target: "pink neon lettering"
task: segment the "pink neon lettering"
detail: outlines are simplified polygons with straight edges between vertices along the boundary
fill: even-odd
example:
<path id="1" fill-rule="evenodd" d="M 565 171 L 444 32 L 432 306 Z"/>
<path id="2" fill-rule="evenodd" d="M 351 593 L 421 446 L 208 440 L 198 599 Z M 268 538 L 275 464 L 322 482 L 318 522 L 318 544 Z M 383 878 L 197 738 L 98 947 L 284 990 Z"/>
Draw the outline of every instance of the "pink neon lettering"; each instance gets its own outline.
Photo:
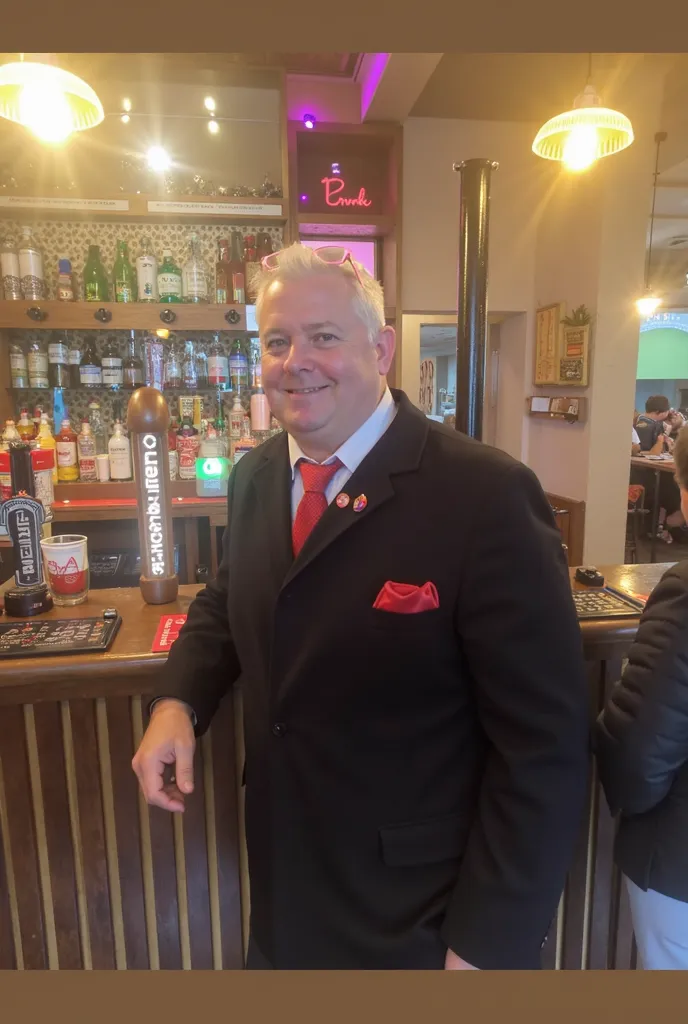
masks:
<path id="1" fill-rule="evenodd" d="M 360 188 L 359 193 L 357 197 L 343 197 L 338 194 L 343 191 L 345 184 L 343 178 L 335 177 L 330 178 L 326 177 L 320 181 L 325 185 L 325 199 L 328 206 L 346 206 L 369 207 L 373 202 L 366 197 L 366 191 L 364 187 Z"/>

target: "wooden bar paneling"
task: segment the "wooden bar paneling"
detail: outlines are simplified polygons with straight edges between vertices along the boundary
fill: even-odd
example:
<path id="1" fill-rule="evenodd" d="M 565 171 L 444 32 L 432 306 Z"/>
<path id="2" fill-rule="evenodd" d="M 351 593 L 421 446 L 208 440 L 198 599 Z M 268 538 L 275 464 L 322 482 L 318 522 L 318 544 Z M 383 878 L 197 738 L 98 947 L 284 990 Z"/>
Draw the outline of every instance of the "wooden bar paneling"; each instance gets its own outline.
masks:
<path id="1" fill-rule="evenodd" d="M 0 751 L 9 837 L 20 926 L 22 953 L 25 968 L 43 970 L 49 967 L 41 893 L 41 887 L 37 844 L 33 812 L 29 767 L 23 709 L 21 704 L 13 707 L 3 708 L 0 714 Z"/>
<path id="2" fill-rule="evenodd" d="M 35 705 L 34 716 L 43 804 L 43 814 L 46 837 L 59 969 L 80 970 L 83 964 L 76 892 L 76 882 L 64 754 L 60 705 L 52 702 Z"/>
<path id="3" fill-rule="evenodd" d="M 246 307 L 241 305 L 128 303 L 100 302 L 63 302 L 55 300 L 27 301 L 0 301 L 0 328 L 12 330 L 77 330 L 100 331 L 134 330 L 151 331 L 162 329 L 173 331 L 246 331 Z M 29 309 L 40 308 L 45 318 L 37 321 L 29 316 Z M 103 322 L 96 318 L 96 312 L 105 309 L 111 316 L 109 321 Z M 161 314 L 170 312 L 176 318 L 171 323 L 161 319 Z M 234 313 L 238 318 L 234 323 L 226 319 L 227 313 Z"/>
<path id="4" fill-rule="evenodd" d="M 197 743 L 194 761 L 194 797 L 187 801 L 186 808 L 182 819 L 185 860 L 187 905 L 191 963 L 192 969 L 209 970 L 213 968 L 213 951 L 209 889 L 209 870 L 206 828 L 206 807 L 207 795 L 204 787 L 203 756 L 201 743 Z"/>
<path id="5" fill-rule="evenodd" d="M 98 970 L 116 969 L 110 887 L 108 875 L 105 831 L 98 748 L 95 702 L 89 699 L 77 699 L 70 702 L 70 716 L 75 756 L 79 825 L 84 871 L 90 951 L 93 969 Z"/>
<path id="6" fill-rule="evenodd" d="M 0 834 L 0 970 L 11 970 L 17 968 L 17 963 L 12 922 L 9 887 L 10 883 L 9 874 L 9 867 L 6 862 L 3 843 Z"/>
<path id="7" fill-rule="evenodd" d="M 182 970 L 181 943 L 178 906 L 175 854 L 172 815 L 156 807 L 150 807 L 149 813 L 157 930 L 160 968 L 164 970 Z"/>
<path id="8" fill-rule="evenodd" d="M 218 868 L 219 905 L 222 939 L 222 969 L 239 969 L 243 967 L 243 950 L 241 920 L 241 901 L 237 788 L 237 762 L 232 695 L 228 694 L 220 704 L 212 725 L 213 778 Z"/>
<path id="9" fill-rule="evenodd" d="M 131 766 L 134 753 L 133 732 L 130 698 L 122 696 L 108 698 L 106 702 L 119 876 L 127 969 L 146 970 L 150 967 L 146 927 L 140 827 L 138 808 L 139 786 Z"/>
<path id="10" fill-rule="evenodd" d="M 562 534 L 562 541 L 566 544 L 568 551 L 568 566 L 579 566 L 583 564 L 584 552 L 585 510 L 585 502 L 560 495 L 548 493 L 547 498 L 554 510 L 561 510 L 564 514 L 555 516 L 557 523 Z"/>

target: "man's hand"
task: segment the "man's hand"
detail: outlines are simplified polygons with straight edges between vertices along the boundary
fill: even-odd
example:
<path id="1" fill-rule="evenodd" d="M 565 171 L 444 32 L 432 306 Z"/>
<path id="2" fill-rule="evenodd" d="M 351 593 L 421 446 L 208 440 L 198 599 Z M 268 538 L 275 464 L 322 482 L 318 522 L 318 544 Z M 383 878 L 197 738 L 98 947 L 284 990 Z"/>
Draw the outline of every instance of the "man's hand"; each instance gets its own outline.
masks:
<path id="1" fill-rule="evenodd" d="M 478 968 L 472 966 L 455 954 L 452 950 L 448 949 L 445 960 L 445 970 L 478 970 Z"/>
<path id="2" fill-rule="evenodd" d="M 184 795 L 193 792 L 193 759 L 195 747 L 194 731 L 189 710 L 183 702 L 172 699 L 161 701 L 153 709 L 150 722 L 132 762 L 132 767 L 137 776 L 147 803 L 174 812 L 184 812 Z M 175 765 L 175 775 L 170 783 L 165 783 L 163 773 L 167 765 Z"/>

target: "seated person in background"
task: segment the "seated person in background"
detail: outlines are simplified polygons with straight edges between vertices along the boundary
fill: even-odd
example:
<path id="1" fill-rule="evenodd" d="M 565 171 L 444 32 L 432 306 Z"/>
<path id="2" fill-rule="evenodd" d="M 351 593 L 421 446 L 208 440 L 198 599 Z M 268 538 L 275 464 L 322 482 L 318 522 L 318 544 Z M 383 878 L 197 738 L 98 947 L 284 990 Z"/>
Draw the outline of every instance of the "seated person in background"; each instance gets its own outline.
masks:
<path id="1" fill-rule="evenodd" d="M 666 396 L 650 396 L 646 402 L 645 413 L 638 417 L 635 428 L 640 440 L 641 450 L 653 454 L 662 454 L 666 448 L 664 424 L 668 417 L 670 410 L 670 404 Z"/>
<path id="2" fill-rule="evenodd" d="M 659 455 L 672 449 L 673 444 L 666 431 L 671 428 L 667 420 L 672 411 L 669 401 L 665 396 L 652 396 L 647 399 L 645 414 L 638 417 L 635 429 L 640 442 L 640 451 L 653 455 Z M 672 529 L 679 529 L 686 524 L 682 514 L 678 488 L 670 473 L 660 473 L 659 494 L 658 538 L 668 544 L 673 543 Z M 645 485 L 648 496 L 654 495 L 654 487 L 645 470 L 640 469 L 631 473 L 631 482 Z"/>
<path id="3" fill-rule="evenodd" d="M 686 421 L 680 411 L 671 408 L 664 424 L 665 433 L 668 438 L 668 442 L 667 446 L 669 450 L 673 450 L 673 445 Z"/>
<path id="4" fill-rule="evenodd" d="M 620 683 L 613 690 L 595 729 L 595 744 L 601 782 L 612 813 L 621 814 L 614 856 L 627 886 L 639 955 L 643 969 L 688 969 L 688 687 L 688 561 L 678 563 L 665 574 L 648 601 Z M 688 519 L 688 429 L 681 431 L 675 448 L 676 472 L 684 513 Z"/>
<path id="5" fill-rule="evenodd" d="M 639 456 L 641 450 L 640 440 L 634 425 L 632 431 L 632 456 Z"/>

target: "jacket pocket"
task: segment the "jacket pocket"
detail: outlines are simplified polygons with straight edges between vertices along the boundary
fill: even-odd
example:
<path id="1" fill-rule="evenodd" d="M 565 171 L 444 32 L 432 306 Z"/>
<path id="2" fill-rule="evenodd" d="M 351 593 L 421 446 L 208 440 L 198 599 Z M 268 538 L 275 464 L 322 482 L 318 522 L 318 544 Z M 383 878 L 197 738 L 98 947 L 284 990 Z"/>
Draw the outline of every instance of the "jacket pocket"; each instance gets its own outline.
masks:
<path id="1" fill-rule="evenodd" d="M 382 858 L 385 864 L 392 867 L 418 866 L 460 859 L 464 850 L 468 830 L 463 817 L 457 813 L 453 813 L 439 817 L 418 822 L 382 827 L 379 832 Z"/>
<path id="2" fill-rule="evenodd" d="M 440 608 L 430 609 L 415 613 L 408 614 L 370 608 L 370 623 L 374 629 L 388 630 L 398 632 L 413 633 L 433 628 L 447 621 Z"/>

